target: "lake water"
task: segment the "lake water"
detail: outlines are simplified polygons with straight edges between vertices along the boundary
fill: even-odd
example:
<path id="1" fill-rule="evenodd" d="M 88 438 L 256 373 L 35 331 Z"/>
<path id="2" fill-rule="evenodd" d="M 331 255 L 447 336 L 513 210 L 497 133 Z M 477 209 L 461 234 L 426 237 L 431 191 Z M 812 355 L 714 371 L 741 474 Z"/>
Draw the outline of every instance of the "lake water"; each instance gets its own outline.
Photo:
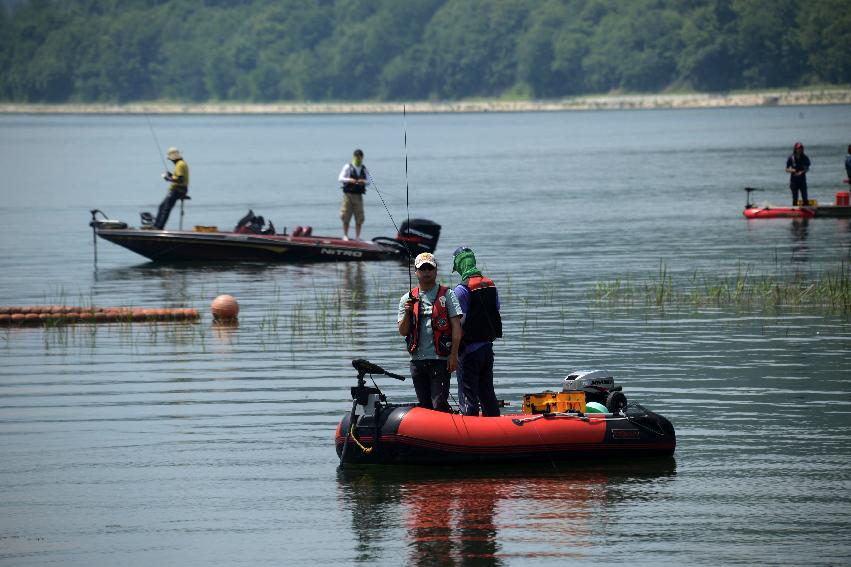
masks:
<path id="1" fill-rule="evenodd" d="M 676 287 L 742 274 L 813 279 L 847 265 L 851 257 L 851 224 L 841 219 L 747 221 L 741 214 L 747 185 L 767 189 L 755 198 L 785 204 L 791 199 L 783 166 L 793 143 L 801 140 L 811 158 L 810 197 L 829 203 L 841 186 L 851 115 L 848 106 L 663 111 L 381 116 L 0 116 L 0 223 L 0 305 L 48 304 L 199 308 L 200 323 L 0 329 L 0 565 L 267 565 L 290 564 L 451 565 L 602 564 L 848 564 L 851 560 L 851 324 L 847 313 L 820 307 L 676 304 L 662 309 L 650 302 L 596 301 L 590 292 L 601 282 L 653 282 L 664 269 Z M 407 374 L 406 353 L 395 329 L 396 303 L 409 284 L 405 267 L 394 263 L 310 265 L 161 266 L 101 240 L 95 272 L 88 210 L 95 208 L 136 225 L 139 211 L 154 211 L 163 194 L 161 153 L 178 145 L 191 168 L 191 196 L 183 224 L 231 227 L 250 208 L 280 228 L 312 224 L 315 233 L 339 234 L 337 174 L 355 147 L 360 147 L 396 223 L 406 218 L 405 132 L 411 217 L 431 218 L 444 226 L 437 254 L 443 281 L 458 281 L 448 268 L 454 247 L 469 244 L 501 290 L 506 337 L 496 345 L 496 392 L 518 411 L 522 394 L 560 388 L 562 377 L 579 367 L 610 369 L 630 398 L 672 419 L 679 439 L 674 460 L 648 463 L 593 463 L 478 469 L 383 468 L 339 471 L 333 441 L 336 423 L 350 405 L 351 359 L 362 357 Z M 208 304 L 220 293 L 233 294 L 242 306 L 238 328 L 213 327 Z M 368 192 L 365 237 L 391 236 L 395 230 L 374 188 Z M 414 401 L 410 382 L 379 381 L 392 401 Z"/>

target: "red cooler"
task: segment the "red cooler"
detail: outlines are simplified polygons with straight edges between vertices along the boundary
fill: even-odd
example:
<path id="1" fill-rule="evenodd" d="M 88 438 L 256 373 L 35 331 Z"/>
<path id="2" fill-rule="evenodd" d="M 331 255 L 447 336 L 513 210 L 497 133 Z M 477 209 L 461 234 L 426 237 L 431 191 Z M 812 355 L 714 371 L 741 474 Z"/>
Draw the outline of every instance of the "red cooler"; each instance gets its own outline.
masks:
<path id="1" fill-rule="evenodd" d="M 835 205 L 838 206 L 845 206 L 845 207 L 849 206 L 849 197 L 850 193 L 846 191 L 840 191 L 835 194 Z"/>

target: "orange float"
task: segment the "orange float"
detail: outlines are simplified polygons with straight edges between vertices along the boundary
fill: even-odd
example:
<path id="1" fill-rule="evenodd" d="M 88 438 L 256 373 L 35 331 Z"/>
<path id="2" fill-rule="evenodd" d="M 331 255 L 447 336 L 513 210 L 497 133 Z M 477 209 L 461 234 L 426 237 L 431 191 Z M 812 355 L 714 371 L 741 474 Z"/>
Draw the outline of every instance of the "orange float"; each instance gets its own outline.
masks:
<path id="1" fill-rule="evenodd" d="M 239 311 L 239 306 L 237 300 L 231 295 L 224 294 L 215 298 L 211 304 L 211 312 L 215 320 L 222 321 L 232 320 L 237 318 Z"/>

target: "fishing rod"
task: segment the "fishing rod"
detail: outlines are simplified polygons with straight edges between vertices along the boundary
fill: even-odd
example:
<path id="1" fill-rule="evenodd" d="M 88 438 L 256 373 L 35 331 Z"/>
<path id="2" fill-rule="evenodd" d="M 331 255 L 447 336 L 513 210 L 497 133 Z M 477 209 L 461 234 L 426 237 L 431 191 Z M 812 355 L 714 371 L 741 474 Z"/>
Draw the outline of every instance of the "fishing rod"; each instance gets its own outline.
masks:
<path id="1" fill-rule="evenodd" d="M 403 143 L 405 159 L 405 172 L 406 194 L 406 211 L 408 227 L 410 229 L 409 195 L 408 166 L 407 138 L 406 119 L 406 107 L 403 103 Z M 409 285 L 409 289 L 412 289 L 411 263 L 413 260 L 409 251 L 408 256 L 408 265 Z"/>
<path id="2" fill-rule="evenodd" d="M 410 230 L 409 193 L 408 170 L 407 142 L 406 125 L 406 108 L 403 104 L 403 141 L 405 161 L 406 204 L 406 213 L 408 230 Z M 377 184 L 369 169 L 366 169 L 367 178 L 375 190 L 391 221 L 398 234 L 401 235 L 401 231 L 395 220 L 390 212 L 386 202 L 383 197 Z M 412 282 L 411 265 L 413 260 L 411 250 L 406 240 L 402 238 L 399 242 L 404 246 L 408 261 L 409 290 L 413 288 Z"/>

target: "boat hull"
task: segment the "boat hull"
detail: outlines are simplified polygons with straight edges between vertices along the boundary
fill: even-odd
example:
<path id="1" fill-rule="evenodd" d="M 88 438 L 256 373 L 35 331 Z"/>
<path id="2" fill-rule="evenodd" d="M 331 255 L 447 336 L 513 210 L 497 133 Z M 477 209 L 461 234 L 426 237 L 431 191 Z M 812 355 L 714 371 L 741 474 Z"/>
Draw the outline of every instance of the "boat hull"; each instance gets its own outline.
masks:
<path id="1" fill-rule="evenodd" d="M 389 406 L 380 411 L 377 417 L 363 415 L 358 421 L 352 438 L 349 434 L 351 427 L 350 414 L 346 412 L 338 426 L 335 440 L 338 457 L 342 457 L 346 445 L 343 463 L 360 464 L 409 464 L 442 465 L 511 462 L 550 462 L 578 459 L 661 457 L 673 455 L 676 444 L 674 428 L 668 420 L 652 412 L 626 417 L 618 415 L 590 414 L 583 416 L 562 414 L 530 415 L 524 414 L 495 417 L 465 416 L 414 407 Z"/>
<path id="2" fill-rule="evenodd" d="M 234 262 L 252 261 L 261 262 L 315 262 L 389 260 L 405 257 L 399 249 L 363 241 L 345 241 L 341 239 L 320 237 L 295 237 L 283 235 L 269 235 L 226 233 L 218 232 L 208 233 L 185 231 L 127 229 L 96 229 L 96 235 L 156 262 L 194 261 L 211 261 Z"/>
<path id="3" fill-rule="evenodd" d="M 819 206 L 813 207 L 814 214 L 816 218 L 851 218 L 851 206 L 823 205 Z"/>
<path id="4" fill-rule="evenodd" d="M 746 207 L 743 212 L 744 216 L 750 219 L 779 218 L 812 218 L 816 216 L 815 212 L 811 208 L 795 207 L 773 207 L 768 206 L 764 207 Z"/>

